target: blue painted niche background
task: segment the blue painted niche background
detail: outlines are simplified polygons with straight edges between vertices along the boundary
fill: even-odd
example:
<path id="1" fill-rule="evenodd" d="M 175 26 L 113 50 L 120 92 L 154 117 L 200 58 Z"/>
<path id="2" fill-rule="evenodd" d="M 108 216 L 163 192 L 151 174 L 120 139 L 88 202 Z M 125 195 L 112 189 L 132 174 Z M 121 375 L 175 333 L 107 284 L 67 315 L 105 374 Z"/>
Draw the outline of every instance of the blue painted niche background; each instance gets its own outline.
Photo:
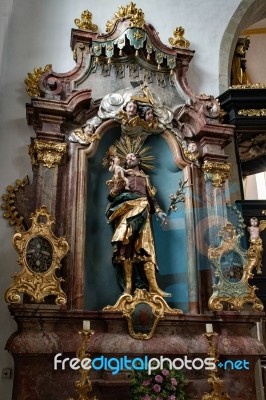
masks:
<path id="1" fill-rule="evenodd" d="M 116 281 L 115 271 L 112 265 L 112 248 L 111 244 L 112 228 L 105 219 L 105 212 L 108 202 L 107 198 L 108 190 L 106 181 L 111 178 L 111 173 L 102 167 L 102 160 L 107 150 L 120 135 L 120 128 L 113 128 L 108 131 L 101 140 L 96 155 L 88 159 L 86 235 L 85 262 L 85 308 L 91 310 L 99 310 L 108 305 L 113 305 L 121 293 Z M 186 234 L 184 204 L 180 202 L 177 213 L 172 213 L 167 224 L 161 227 L 161 223 L 153 216 L 152 221 L 159 272 L 156 278 L 161 289 L 172 293 L 172 297 L 166 300 L 171 307 L 181 308 L 184 312 L 188 311 L 187 261 Z M 151 135 L 144 144 L 152 147 L 150 153 L 155 156 L 155 169 L 149 173 L 151 182 L 157 189 L 156 197 L 162 209 L 166 211 L 170 204 L 169 195 L 177 190 L 179 181 L 183 176 L 183 172 L 175 165 L 171 151 L 165 140 L 159 135 Z"/>

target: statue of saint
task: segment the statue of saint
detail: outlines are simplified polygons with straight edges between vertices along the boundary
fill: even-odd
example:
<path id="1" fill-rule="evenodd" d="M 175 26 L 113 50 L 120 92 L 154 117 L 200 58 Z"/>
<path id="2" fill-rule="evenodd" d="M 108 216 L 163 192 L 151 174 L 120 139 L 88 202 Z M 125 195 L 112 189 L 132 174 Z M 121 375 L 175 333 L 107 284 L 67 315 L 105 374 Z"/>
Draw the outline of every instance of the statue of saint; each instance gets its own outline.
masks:
<path id="1" fill-rule="evenodd" d="M 256 266 L 257 274 L 262 274 L 262 259 L 263 249 L 262 240 L 260 236 L 260 230 L 258 218 L 254 217 L 253 217 L 251 218 L 250 219 L 250 224 L 247 228 L 249 235 L 249 241 L 256 255 L 257 260 L 256 261 Z"/>
<path id="2" fill-rule="evenodd" d="M 236 47 L 233 58 L 231 72 L 231 85 L 241 85 L 250 84 L 247 73 L 246 68 L 246 60 L 245 56 L 250 44 L 250 40 L 247 36 L 246 38 L 239 38 Z"/>
<path id="3" fill-rule="evenodd" d="M 155 198 L 156 189 L 151 185 L 148 175 L 143 172 L 142 168 L 150 169 L 149 161 L 154 157 L 147 155 L 148 148 L 142 148 L 141 139 L 132 141 L 128 138 L 118 141 L 109 150 L 104 161 L 104 165 L 107 166 L 116 154 L 123 163 L 124 160 L 124 174 L 126 175 L 128 183 L 128 189 L 126 189 L 126 183 L 124 179 L 113 179 L 107 182 L 110 189 L 108 199 L 110 202 L 106 212 L 106 216 L 109 222 L 113 225 L 114 231 L 112 239 L 113 251 L 113 263 L 116 268 L 118 282 L 125 294 L 133 294 L 136 288 L 148 289 L 149 293 L 163 297 L 169 297 L 171 295 L 162 291 L 158 286 L 156 279 L 156 271 L 157 267 L 153 236 L 150 219 L 152 214 L 156 213 L 159 219 L 165 220 L 166 216 L 159 206 Z"/>

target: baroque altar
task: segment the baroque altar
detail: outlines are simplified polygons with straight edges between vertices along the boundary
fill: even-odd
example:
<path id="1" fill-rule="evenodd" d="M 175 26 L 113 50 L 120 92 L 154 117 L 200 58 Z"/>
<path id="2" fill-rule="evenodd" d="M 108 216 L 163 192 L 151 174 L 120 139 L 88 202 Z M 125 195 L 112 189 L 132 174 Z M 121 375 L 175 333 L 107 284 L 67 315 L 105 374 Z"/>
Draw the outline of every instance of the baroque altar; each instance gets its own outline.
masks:
<path id="1" fill-rule="evenodd" d="M 26 179 L 14 189 L 16 214 L 9 213 L 10 220 L 17 229 L 21 241 L 30 229 L 32 221 L 37 217 L 38 229 L 36 246 L 49 242 L 53 235 L 55 241 L 66 241 L 64 257 L 52 262 L 55 251 L 48 258 L 47 271 L 55 264 L 54 281 L 60 284 L 58 301 L 54 299 L 55 292 L 49 291 L 41 300 L 29 292 L 27 284 L 15 281 L 15 291 L 23 293 L 23 300 L 8 296 L 10 312 L 18 323 L 18 331 L 8 340 L 7 347 L 15 359 L 15 374 L 14 399 L 62 400 L 74 395 L 74 383 L 77 373 L 69 368 L 65 370 L 54 370 L 53 358 L 58 352 L 70 357 L 75 354 L 79 341 L 78 333 L 84 320 L 90 320 L 95 333 L 91 339 L 89 351 L 92 356 L 121 357 L 126 354 L 131 357 L 163 355 L 173 358 L 187 355 L 191 357 L 205 357 L 208 351 L 207 343 L 202 335 L 205 331 L 205 324 L 211 322 L 219 334 L 216 344 L 222 360 L 244 357 L 250 364 L 250 370 L 234 372 L 233 378 L 224 370 L 220 371 L 225 383 L 225 390 L 235 399 L 254 399 L 255 388 L 254 373 L 256 362 L 266 349 L 253 333 L 260 319 L 262 308 L 257 308 L 256 314 L 247 306 L 246 310 L 212 309 L 208 306 L 217 277 L 208 254 L 208 248 L 220 246 L 219 232 L 228 222 L 228 181 L 232 165 L 227 162 L 226 147 L 232 139 L 233 125 L 223 124 L 223 112 L 217 99 L 210 95 L 193 93 L 187 80 L 187 72 L 194 53 L 182 27 L 176 28 L 168 46 L 162 43 L 154 27 L 145 21 L 144 13 L 132 3 L 119 9 L 113 18 L 107 22 L 106 33 L 100 35 L 90 12 L 86 11 L 75 22 L 77 26 L 71 33 L 71 46 L 76 64 L 73 70 L 66 73 L 54 72 L 51 65 L 35 70 L 25 82 L 32 101 L 26 105 L 27 119 L 35 133 L 29 148 L 33 171 L 32 179 Z M 154 203 L 154 215 L 151 220 L 154 244 L 159 272 L 156 277 L 160 290 L 149 279 L 149 266 L 145 269 L 149 294 L 164 298 L 164 313 L 156 322 L 156 328 L 149 337 L 129 335 L 123 308 L 112 308 L 121 295 L 112 264 L 112 230 L 105 217 L 107 203 L 114 187 L 108 192 L 106 181 L 113 179 L 110 171 L 117 173 L 127 186 L 131 178 L 121 163 L 116 169 L 111 161 L 127 143 L 134 147 L 136 142 L 140 143 L 138 149 L 130 147 L 125 155 L 141 153 L 146 145 L 154 159 L 154 170 L 149 170 L 149 179 L 157 189 L 158 203 Z M 126 370 L 115 376 L 109 371 L 92 371 L 91 378 L 98 399 L 128 399 L 128 378 Z M 191 398 L 198 399 L 209 390 L 206 371 L 187 371 L 188 391 Z M 50 217 L 53 222 L 53 232 L 41 235 L 40 231 Z M 179 181 L 183 191 L 182 199 L 176 207 L 175 200 Z M 135 114 L 130 117 L 126 106 L 131 102 L 137 103 Z M 132 286 L 127 285 L 122 299 L 131 299 Z M 247 303 L 258 304 L 255 293 L 247 298 Z M 241 379 L 243 384 L 232 388 L 231 379 Z M 102 164 L 107 153 L 109 171 L 104 169 Z M 31 257 L 26 243 L 25 266 Z M 152 116 L 150 120 L 145 117 L 146 108 L 150 109 Z M 162 221 L 158 220 L 162 211 L 168 211 Z M 33 273 L 43 272 L 33 267 Z"/>

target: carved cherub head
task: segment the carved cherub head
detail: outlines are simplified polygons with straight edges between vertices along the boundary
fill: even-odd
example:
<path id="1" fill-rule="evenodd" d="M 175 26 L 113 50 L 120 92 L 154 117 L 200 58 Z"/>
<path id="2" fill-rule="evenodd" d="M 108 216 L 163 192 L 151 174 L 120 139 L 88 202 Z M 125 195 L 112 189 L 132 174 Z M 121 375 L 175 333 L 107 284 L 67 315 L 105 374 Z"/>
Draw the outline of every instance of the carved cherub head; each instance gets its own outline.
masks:
<path id="1" fill-rule="evenodd" d="M 258 226 L 259 222 L 257 217 L 253 217 L 251 218 L 250 219 L 250 225 L 254 227 Z"/>
<path id="2" fill-rule="evenodd" d="M 153 121 L 154 117 L 154 115 L 153 108 L 150 106 L 145 106 L 147 107 L 143 107 L 141 114 L 142 118 L 147 122 L 149 123 Z"/>
<path id="3" fill-rule="evenodd" d="M 192 154 L 194 154 L 198 153 L 198 149 L 197 144 L 195 141 L 190 141 L 188 144 L 187 150 Z"/>
<path id="4" fill-rule="evenodd" d="M 123 108 L 126 113 L 128 117 L 128 119 L 131 119 L 135 117 L 138 113 L 138 105 L 136 101 L 132 100 L 130 100 L 125 104 L 124 108 Z"/>

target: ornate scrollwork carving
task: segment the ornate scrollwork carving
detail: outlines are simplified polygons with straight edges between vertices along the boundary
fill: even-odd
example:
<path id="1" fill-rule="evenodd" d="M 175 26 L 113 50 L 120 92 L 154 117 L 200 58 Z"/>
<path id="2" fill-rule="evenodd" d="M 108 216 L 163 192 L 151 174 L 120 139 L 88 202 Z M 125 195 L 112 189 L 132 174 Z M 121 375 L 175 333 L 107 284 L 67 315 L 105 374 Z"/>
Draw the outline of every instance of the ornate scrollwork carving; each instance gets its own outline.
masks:
<path id="1" fill-rule="evenodd" d="M 46 74 L 40 82 L 40 88 L 43 93 L 55 96 L 57 96 L 62 92 L 64 85 L 63 87 L 63 83 L 57 78 L 59 77 L 51 76 L 51 74 Z"/>
<path id="2" fill-rule="evenodd" d="M 118 10 L 115 14 L 112 20 L 106 22 L 106 32 L 111 32 L 116 22 L 117 21 L 122 18 L 126 19 L 126 18 L 130 19 L 130 27 L 140 28 L 143 29 L 145 21 L 144 17 L 145 18 L 144 14 L 142 10 L 137 8 L 135 3 L 131 2 L 130 4 L 124 7 L 120 6 Z"/>
<path id="3" fill-rule="evenodd" d="M 81 17 L 80 19 L 76 18 L 74 21 L 78 28 L 91 31 L 93 32 L 97 32 L 98 31 L 98 27 L 97 25 L 92 23 L 92 13 L 88 10 L 86 10 L 81 13 Z"/>
<path id="4" fill-rule="evenodd" d="M 41 161 L 45 167 L 52 168 L 60 164 L 64 155 L 66 154 L 67 147 L 66 143 L 60 143 L 52 141 L 43 141 L 35 139 L 32 145 L 29 146 L 29 154 L 31 158 L 32 165 L 36 165 Z"/>
<path id="5" fill-rule="evenodd" d="M 39 82 L 41 77 L 44 73 L 52 70 L 52 66 L 51 64 L 47 64 L 44 68 L 38 67 L 34 68 L 33 73 L 28 73 L 28 77 L 24 81 L 26 85 L 26 90 L 29 96 L 33 97 L 37 97 L 40 96 L 40 91 Z"/>
<path id="6" fill-rule="evenodd" d="M 61 283 L 63 279 L 56 276 L 56 271 L 61 267 L 60 262 L 63 257 L 67 254 L 69 246 L 64 237 L 57 238 L 52 231 L 52 227 L 54 220 L 48 212 L 46 207 L 42 206 L 33 214 L 31 214 L 32 226 L 27 232 L 17 232 L 13 237 L 13 244 L 19 255 L 18 263 L 22 269 L 20 273 L 16 273 L 13 277 L 13 283 L 6 293 L 5 298 L 6 302 L 17 303 L 20 301 L 20 293 L 24 293 L 30 296 L 34 302 L 39 303 L 43 302 L 46 296 L 51 295 L 56 295 L 55 304 L 66 304 L 67 299 L 65 294 L 61 287 Z"/>
<path id="7" fill-rule="evenodd" d="M 185 31 L 184 28 L 180 26 L 181 27 L 176 27 L 173 33 L 174 38 L 170 37 L 168 40 L 170 44 L 174 47 L 182 47 L 187 48 L 190 46 L 190 42 L 186 39 L 185 40 L 184 35 Z"/>
<path id="8" fill-rule="evenodd" d="M 148 293 L 145 289 L 136 289 L 133 296 L 128 294 L 123 294 L 117 301 L 114 306 L 106 306 L 103 311 L 109 311 L 122 312 L 122 315 L 127 319 L 129 333 L 134 339 L 149 340 L 153 335 L 159 320 L 164 318 L 164 314 L 178 315 L 183 314 L 182 310 L 170 308 L 161 296 Z"/>
<path id="9" fill-rule="evenodd" d="M 7 193 L 2 196 L 2 198 L 4 202 L 1 206 L 1 208 L 6 211 L 3 213 L 3 217 L 7 219 L 8 220 L 10 225 L 15 227 L 16 231 L 24 231 L 25 229 L 23 222 L 24 220 L 22 216 L 19 216 L 17 209 L 15 204 L 16 194 L 20 188 L 22 188 L 29 184 L 29 180 L 28 175 L 21 180 L 20 179 L 16 179 L 15 186 L 9 185 L 7 187 Z"/>
<path id="10" fill-rule="evenodd" d="M 220 235 L 222 239 L 221 245 L 215 248 L 210 245 L 208 252 L 208 257 L 214 266 L 215 270 L 215 275 L 218 279 L 218 283 L 213 285 L 213 293 L 208 302 L 210 310 L 215 311 L 219 311 L 223 310 L 223 302 L 229 303 L 232 309 L 238 311 L 242 309 L 245 303 L 253 303 L 253 311 L 263 311 L 263 305 L 254 292 L 258 289 L 254 286 L 250 286 L 248 281 L 253 275 L 252 270 L 256 267 L 257 259 L 256 254 L 251 246 L 247 251 L 242 249 L 239 243 L 239 237 L 234 226 L 230 222 L 222 228 Z"/>
<path id="11" fill-rule="evenodd" d="M 226 179 L 228 179 L 231 173 L 231 164 L 229 163 L 213 162 L 206 160 L 205 159 L 202 169 L 204 171 L 206 180 L 212 180 L 213 186 L 218 187 L 222 187 L 222 186 Z"/>

